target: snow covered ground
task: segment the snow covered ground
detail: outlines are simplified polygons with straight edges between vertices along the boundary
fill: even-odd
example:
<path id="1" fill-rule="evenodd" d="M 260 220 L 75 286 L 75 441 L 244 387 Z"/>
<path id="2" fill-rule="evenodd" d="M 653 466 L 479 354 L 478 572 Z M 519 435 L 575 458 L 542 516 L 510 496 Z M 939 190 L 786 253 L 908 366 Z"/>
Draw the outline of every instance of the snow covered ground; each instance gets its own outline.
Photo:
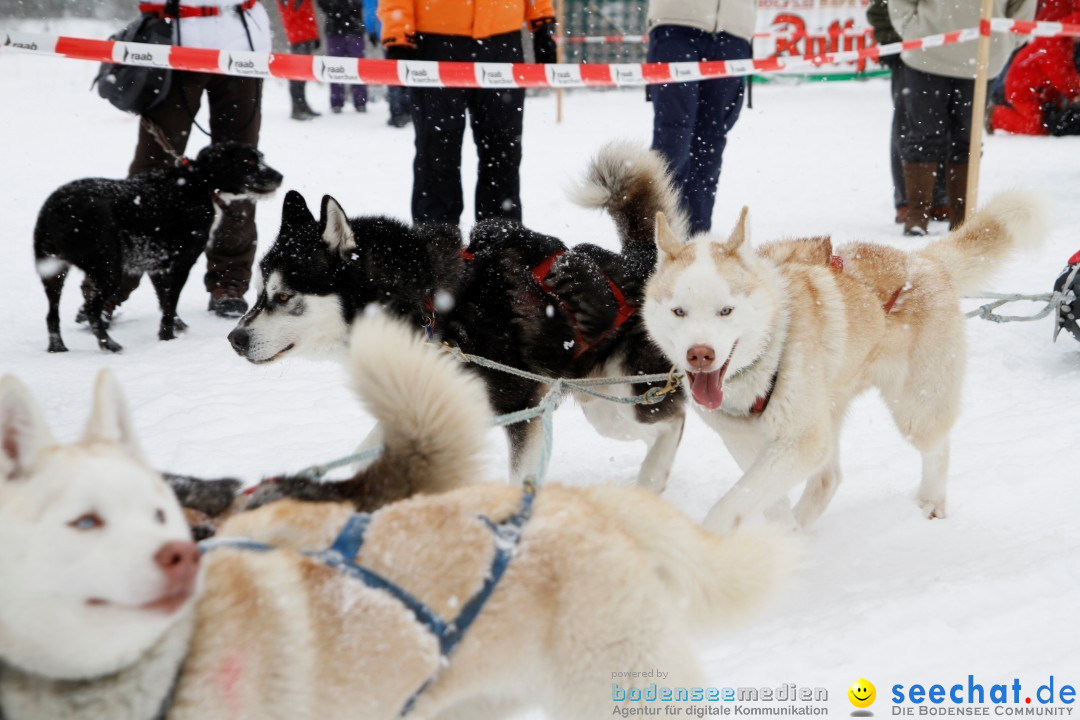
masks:
<path id="1" fill-rule="evenodd" d="M 836 715 L 849 713 L 846 687 L 861 676 L 877 684 L 881 716 L 892 684 L 966 682 L 968 673 L 987 685 L 1019 678 L 1027 691 L 1046 681 L 1080 685 L 1080 346 L 1068 334 L 1052 345 L 1050 320 L 999 326 L 973 319 L 968 324 L 970 355 L 963 413 L 954 432 L 948 520 L 927 522 L 913 502 L 920 464 L 874 395 L 856 402 L 842 438 L 844 484 L 816 527 L 807 533 L 806 559 L 783 597 L 752 624 L 702 648 L 709 679 L 715 686 L 822 686 Z M 45 298 L 33 267 L 31 234 L 40 203 L 61 183 L 87 176 L 123 177 L 134 150 L 137 123 L 87 91 L 95 65 L 0 52 L 0 373 L 15 373 L 37 393 L 58 436 L 73 438 L 86 418 L 93 377 L 100 367 L 112 367 L 127 390 L 146 450 L 158 467 L 207 476 L 234 475 L 250 480 L 349 453 L 373 424 L 350 398 L 340 367 L 293 359 L 259 368 L 235 356 L 224 338 L 234 323 L 208 315 L 199 265 L 183 293 L 179 312 L 192 329 L 175 342 L 157 342 L 158 311 L 147 282 L 124 307 L 112 331 L 126 351 L 116 357 L 99 352 L 91 335 L 73 321 L 79 302 L 78 277 L 69 280 L 61 309 L 68 354 L 46 355 Z M 887 149 L 890 115 L 888 83 L 759 84 L 729 140 L 714 223 L 726 232 L 742 204 L 750 205 L 754 238 L 759 241 L 790 235 L 831 234 L 835 241 L 870 240 L 912 248 L 893 223 Z M 271 81 L 265 93 L 262 145 L 268 161 L 314 204 L 324 192 L 335 195 L 350 214 L 385 213 L 408 217 L 413 131 L 388 128 L 386 104 L 302 124 L 288 120 L 286 84 Z M 561 191 L 595 149 L 610 138 L 650 139 L 651 113 L 641 91 L 568 94 L 565 123 L 555 124 L 555 97 L 529 98 L 521 173 L 526 224 L 571 242 L 589 241 L 612 246 L 615 233 L 605 217 L 570 206 Z M 1067 257 L 1080 248 L 1080 138 L 1046 139 L 993 136 L 986 141 L 981 195 L 1017 185 L 1045 193 L 1053 203 L 1052 233 L 1045 248 L 1009 263 L 993 290 L 1046 293 Z M 556 414 L 556 449 L 548 481 L 568 484 L 631 483 L 644 447 L 600 438 L 570 402 Z M 692 416 L 665 497 L 697 519 L 740 475 L 717 438 Z M 280 197 L 259 206 L 260 249 L 272 243 L 280 216 Z M 488 452 L 492 474 L 503 475 L 507 455 L 500 432 L 491 431 Z M 103 37 L 108 29 L 90 22 L 49 28 Z M 464 175 L 467 199 L 475 180 L 475 155 L 467 145 Z M 313 84 L 308 93 L 317 109 L 327 108 L 327 89 Z"/>

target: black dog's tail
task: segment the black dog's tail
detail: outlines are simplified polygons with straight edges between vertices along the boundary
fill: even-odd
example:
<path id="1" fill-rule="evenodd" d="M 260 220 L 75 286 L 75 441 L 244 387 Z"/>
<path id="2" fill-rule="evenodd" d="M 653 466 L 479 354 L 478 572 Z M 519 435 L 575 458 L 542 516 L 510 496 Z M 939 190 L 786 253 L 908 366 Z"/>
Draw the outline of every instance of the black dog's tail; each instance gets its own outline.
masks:
<path id="1" fill-rule="evenodd" d="M 663 158 L 658 154 L 631 141 L 618 141 L 609 144 L 600 150 L 590 163 L 584 181 L 571 191 L 571 199 L 580 206 L 607 210 L 617 225 L 624 255 L 630 259 L 645 262 L 650 273 L 656 258 L 655 229 L 657 212 L 663 212 L 677 237 L 684 238 L 688 237 L 688 224 Z"/>

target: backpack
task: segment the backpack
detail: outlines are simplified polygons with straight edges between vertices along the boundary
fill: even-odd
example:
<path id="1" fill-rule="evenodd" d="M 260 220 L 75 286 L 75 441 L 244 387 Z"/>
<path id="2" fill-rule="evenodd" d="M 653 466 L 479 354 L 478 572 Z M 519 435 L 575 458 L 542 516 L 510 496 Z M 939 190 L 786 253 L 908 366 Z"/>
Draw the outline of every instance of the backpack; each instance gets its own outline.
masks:
<path id="1" fill-rule="evenodd" d="M 143 114 L 161 103 L 167 95 L 171 86 L 172 70 L 165 68 L 136 66 L 106 63 L 102 63 L 94 81 L 99 95 L 121 110 L 137 114 Z M 173 19 L 179 16 L 179 0 L 167 0 L 162 16 L 152 13 L 144 14 L 108 39 L 115 41 L 173 45 Z"/>

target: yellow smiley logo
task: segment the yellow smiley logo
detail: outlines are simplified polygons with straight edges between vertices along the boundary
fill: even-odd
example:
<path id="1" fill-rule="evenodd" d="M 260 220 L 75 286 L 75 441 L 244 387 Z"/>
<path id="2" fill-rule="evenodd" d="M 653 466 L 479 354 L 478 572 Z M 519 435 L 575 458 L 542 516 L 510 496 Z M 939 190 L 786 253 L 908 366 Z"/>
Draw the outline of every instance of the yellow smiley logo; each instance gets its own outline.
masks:
<path id="1" fill-rule="evenodd" d="M 865 679 L 859 679 L 848 688 L 848 696 L 851 703 L 858 708 L 866 708 L 873 704 L 876 697 L 876 690 L 873 684 Z"/>

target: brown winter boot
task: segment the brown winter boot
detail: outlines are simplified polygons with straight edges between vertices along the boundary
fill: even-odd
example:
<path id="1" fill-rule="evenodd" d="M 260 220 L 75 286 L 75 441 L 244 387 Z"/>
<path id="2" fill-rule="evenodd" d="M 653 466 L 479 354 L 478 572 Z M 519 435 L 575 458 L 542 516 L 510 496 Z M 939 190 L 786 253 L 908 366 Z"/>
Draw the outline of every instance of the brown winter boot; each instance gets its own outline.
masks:
<path id="1" fill-rule="evenodd" d="M 947 164 L 946 169 L 946 188 L 949 206 L 949 230 L 955 230 L 962 224 L 965 218 L 968 175 L 968 163 L 962 164 Z"/>
<path id="2" fill-rule="evenodd" d="M 905 163 L 903 167 L 905 188 L 908 204 L 908 215 L 904 225 L 904 236 L 923 236 L 927 234 L 936 176 L 937 163 L 930 163 Z"/>

